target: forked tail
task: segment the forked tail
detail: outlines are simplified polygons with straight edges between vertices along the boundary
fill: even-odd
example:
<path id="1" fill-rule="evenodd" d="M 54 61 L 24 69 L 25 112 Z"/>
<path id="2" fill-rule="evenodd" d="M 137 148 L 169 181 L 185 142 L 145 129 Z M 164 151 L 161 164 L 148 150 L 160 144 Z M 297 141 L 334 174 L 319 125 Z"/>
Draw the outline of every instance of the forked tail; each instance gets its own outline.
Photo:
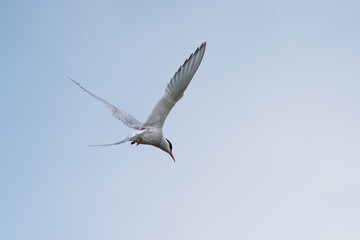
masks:
<path id="1" fill-rule="evenodd" d="M 91 145 L 88 147 L 108 146 L 117 145 L 118 145 L 130 140 L 131 139 L 134 137 L 144 134 L 150 131 L 148 130 L 150 129 L 142 129 L 144 130 L 139 130 L 134 132 L 121 141 L 115 143 L 107 144 L 103 144 Z"/>

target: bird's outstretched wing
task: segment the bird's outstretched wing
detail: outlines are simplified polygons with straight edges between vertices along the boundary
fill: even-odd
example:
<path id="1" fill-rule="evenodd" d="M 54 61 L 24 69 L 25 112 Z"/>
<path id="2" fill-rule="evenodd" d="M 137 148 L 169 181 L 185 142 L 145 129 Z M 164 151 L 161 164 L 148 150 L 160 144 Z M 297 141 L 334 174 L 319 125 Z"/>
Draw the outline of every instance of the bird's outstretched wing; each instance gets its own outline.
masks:
<path id="1" fill-rule="evenodd" d="M 107 146 L 118 145 L 126 142 L 127 141 L 131 140 L 133 138 L 137 137 L 141 137 L 141 135 L 145 135 L 144 134 L 149 132 L 149 129 L 142 129 L 144 130 L 140 130 L 136 131 L 128 136 L 124 139 L 121 141 L 115 143 L 107 144 L 90 145 L 89 147 Z"/>
<path id="2" fill-rule="evenodd" d="M 89 91 L 79 84 L 78 82 L 71 78 L 68 78 L 71 80 L 82 89 L 90 95 L 99 100 L 109 107 L 115 117 L 122 121 L 123 123 L 129 127 L 139 130 L 143 124 L 140 122 L 131 115 L 128 113 L 120 109 L 119 109 L 105 100 L 94 94 Z"/>
<path id="3" fill-rule="evenodd" d="M 160 128 L 162 127 L 167 116 L 178 100 L 179 101 L 182 97 L 184 92 L 193 77 L 199 66 L 203 58 L 206 47 L 206 42 L 203 42 L 199 48 L 192 54 L 190 56 L 178 70 L 168 84 L 165 90 L 165 94 L 163 96 L 157 104 L 142 127 L 152 126 Z"/>

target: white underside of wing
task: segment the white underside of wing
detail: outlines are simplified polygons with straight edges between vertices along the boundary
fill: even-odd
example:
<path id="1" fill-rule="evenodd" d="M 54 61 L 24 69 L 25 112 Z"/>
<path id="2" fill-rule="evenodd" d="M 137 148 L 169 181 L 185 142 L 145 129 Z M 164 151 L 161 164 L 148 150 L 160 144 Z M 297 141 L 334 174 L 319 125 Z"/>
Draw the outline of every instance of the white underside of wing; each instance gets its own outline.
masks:
<path id="1" fill-rule="evenodd" d="M 157 104 L 142 127 L 151 126 L 155 127 L 162 128 L 162 127 L 167 116 L 176 103 L 178 101 L 182 98 L 183 94 L 197 70 L 203 58 L 206 47 L 206 42 L 204 42 L 184 63 L 178 70 L 168 84 L 165 90 L 165 94 L 163 96 Z"/>
<path id="2" fill-rule="evenodd" d="M 82 89 L 90 95 L 99 100 L 109 107 L 115 117 L 120 120 L 126 125 L 129 127 L 139 130 L 143 124 L 140 122 L 131 115 L 128 113 L 116 107 L 105 100 L 94 94 L 89 91 L 78 83 L 78 82 L 71 78 L 68 78 L 71 80 Z"/>

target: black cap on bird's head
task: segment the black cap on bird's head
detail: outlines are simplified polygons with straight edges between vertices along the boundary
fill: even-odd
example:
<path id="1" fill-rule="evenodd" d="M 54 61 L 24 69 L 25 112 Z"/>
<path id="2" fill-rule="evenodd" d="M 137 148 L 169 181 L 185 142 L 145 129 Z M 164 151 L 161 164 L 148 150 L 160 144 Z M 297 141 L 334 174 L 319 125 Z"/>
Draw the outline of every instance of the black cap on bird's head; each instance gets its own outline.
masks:
<path id="1" fill-rule="evenodd" d="M 175 159 L 172 153 L 172 145 L 170 141 L 166 138 L 165 138 L 169 145 L 169 153 L 172 158 L 174 161 L 175 163 Z"/>

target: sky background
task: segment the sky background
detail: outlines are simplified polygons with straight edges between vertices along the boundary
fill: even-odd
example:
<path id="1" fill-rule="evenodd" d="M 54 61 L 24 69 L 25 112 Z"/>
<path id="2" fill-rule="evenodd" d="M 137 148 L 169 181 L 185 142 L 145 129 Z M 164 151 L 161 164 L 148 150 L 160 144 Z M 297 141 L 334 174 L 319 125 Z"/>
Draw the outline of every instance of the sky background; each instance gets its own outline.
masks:
<path id="1" fill-rule="evenodd" d="M 4 1 L 0 2 L 0 120 L 0 239 L 8 240 L 149 239 L 210 239 L 247 239 L 252 240 L 281 239 L 360 239 L 360 66 L 360 1 L 196 1 L 192 0 L 178 1 Z M 183 97 L 169 115 L 164 126 L 164 134 L 172 142 L 176 164 L 166 152 L 150 146 L 132 146 L 128 143 L 113 147 L 89 148 L 90 144 L 109 143 L 121 140 L 133 131 L 112 116 L 106 107 L 73 84 L 67 77 L 74 78 L 91 91 L 144 122 L 163 93 L 166 85 L 180 65 L 205 40 L 207 47 L 203 61 Z"/>

